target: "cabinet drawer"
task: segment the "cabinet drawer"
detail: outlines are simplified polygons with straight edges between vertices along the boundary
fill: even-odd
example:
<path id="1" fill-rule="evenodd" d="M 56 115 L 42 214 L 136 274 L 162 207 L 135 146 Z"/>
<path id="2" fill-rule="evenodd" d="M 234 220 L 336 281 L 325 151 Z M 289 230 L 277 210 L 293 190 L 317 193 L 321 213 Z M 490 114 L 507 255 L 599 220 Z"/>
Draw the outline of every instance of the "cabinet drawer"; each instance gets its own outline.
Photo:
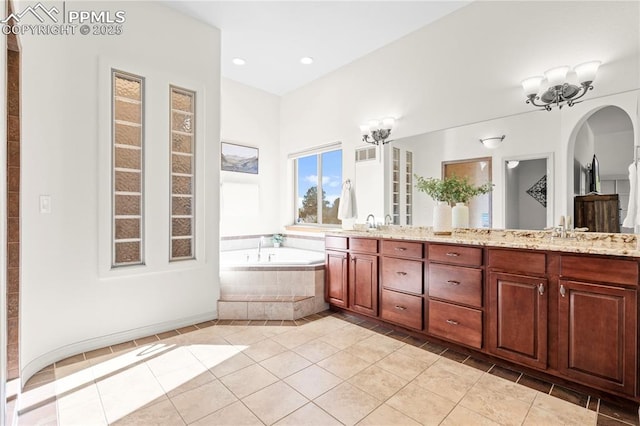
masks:
<path id="1" fill-rule="evenodd" d="M 382 257 L 382 285 L 386 288 L 418 294 L 423 294 L 423 262 L 421 261 L 400 259 L 387 257 Z"/>
<path id="2" fill-rule="evenodd" d="M 349 246 L 350 250 L 360 252 L 366 253 L 370 253 L 374 254 L 378 252 L 378 239 L 359 238 L 355 238 L 351 237 L 349 240 Z"/>
<path id="3" fill-rule="evenodd" d="M 441 302 L 430 300 L 428 308 L 428 332 L 439 337 L 476 348 L 482 348 L 482 312 L 474 309 L 459 306 Z"/>
<path id="4" fill-rule="evenodd" d="M 428 292 L 430 297 L 438 298 L 477 307 L 482 307 L 482 271 L 478 269 L 455 266 L 436 264 L 430 264 L 428 273 L 429 281 Z"/>
<path id="5" fill-rule="evenodd" d="M 482 249 L 480 248 L 469 247 L 449 245 L 430 244 L 428 250 L 428 257 L 430 261 L 440 262 L 459 265 L 476 266 L 481 266 L 482 262 Z"/>
<path id="6" fill-rule="evenodd" d="M 347 237 L 325 236 L 325 249 L 331 249 L 344 250 L 348 249 L 348 239 Z"/>
<path id="7" fill-rule="evenodd" d="M 406 258 L 412 258 L 421 259 L 423 256 L 423 244 L 416 242 L 395 241 L 387 240 L 383 240 L 381 250 L 382 254 L 392 256 L 396 256 Z"/>
<path id="8" fill-rule="evenodd" d="M 637 286 L 638 282 L 638 262 L 629 260 L 609 259 L 604 258 L 563 255 L 561 258 L 561 275 L 564 277 L 589 281 L 597 281 L 617 284 Z"/>
<path id="9" fill-rule="evenodd" d="M 488 267 L 494 269 L 505 271 L 511 273 L 526 273 L 544 275 L 546 270 L 546 257 L 544 253 L 525 251 L 497 249 L 490 249 L 488 252 Z"/>
<path id="10" fill-rule="evenodd" d="M 388 321 L 414 329 L 422 330 L 423 326 L 422 317 L 423 319 L 423 301 L 421 297 L 409 295 L 383 289 L 381 295 L 381 318 Z"/>

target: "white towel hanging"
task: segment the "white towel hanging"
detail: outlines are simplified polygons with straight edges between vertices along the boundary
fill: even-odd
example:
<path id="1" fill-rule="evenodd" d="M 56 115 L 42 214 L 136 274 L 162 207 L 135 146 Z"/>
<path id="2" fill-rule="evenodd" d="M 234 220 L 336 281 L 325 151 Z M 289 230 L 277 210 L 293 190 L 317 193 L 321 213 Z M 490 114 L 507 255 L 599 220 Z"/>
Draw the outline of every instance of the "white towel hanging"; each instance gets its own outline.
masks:
<path id="1" fill-rule="evenodd" d="M 630 188 L 628 204 L 626 217 L 624 219 L 622 226 L 629 228 L 634 228 L 637 223 L 638 225 L 638 215 L 637 196 L 638 180 L 637 165 L 635 161 L 631 164 L 630 164 L 628 168 L 629 174 Z"/>
<path id="2" fill-rule="evenodd" d="M 357 209 L 356 205 L 355 192 L 352 187 L 351 182 L 348 178 L 344 183 L 343 186 L 338 213 L 338 219 L 342 220 L 346 219 L 357 218 Z"/>

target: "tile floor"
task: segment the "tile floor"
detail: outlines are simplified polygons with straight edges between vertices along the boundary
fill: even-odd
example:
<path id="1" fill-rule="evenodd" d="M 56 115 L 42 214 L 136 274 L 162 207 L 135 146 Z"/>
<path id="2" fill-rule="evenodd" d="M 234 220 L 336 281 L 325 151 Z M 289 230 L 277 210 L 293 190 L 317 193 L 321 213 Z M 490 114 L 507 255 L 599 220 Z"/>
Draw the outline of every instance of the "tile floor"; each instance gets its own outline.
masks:
<path id="1" fill-rule="evenodd" d="M 298 321 L 213 321 L 74 356 L 42 370 L 31 379 L 20 397 L 18 425 L 235 425 L 500 425 L 638 425 L 637 411 L 532 378 L 349 315 L 327 311 Z"/>

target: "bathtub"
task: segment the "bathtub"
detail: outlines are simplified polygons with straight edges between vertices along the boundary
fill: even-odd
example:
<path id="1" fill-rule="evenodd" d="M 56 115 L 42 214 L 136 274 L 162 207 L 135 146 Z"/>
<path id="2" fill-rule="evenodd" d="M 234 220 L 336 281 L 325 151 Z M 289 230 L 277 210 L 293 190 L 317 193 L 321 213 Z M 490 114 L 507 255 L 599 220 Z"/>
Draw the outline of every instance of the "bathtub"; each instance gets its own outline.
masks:
<path id="1" fill-rule="evenodd" d="M 324 301 L 325 261 L 324 252 L 306 250 L 287 247 L 276 248 L 266 247 L 261 250 L 260 261 L 257 255 L 257 248 L 225 251 L 220 252 L 220 298 L 218 302 L 218 314 L 220 319 L 277 320 L 290 320 L 299 318 L 328 309 L 328 304 Z"/>
<path id="2" fill-rule="evenodd" d="M 258 248 L 227 251 L 220 252 L 220 269 L 238 268 L 248 270 L 252 268 L 264 269 L 275 268 L 281 270 L 286 267 L 291 267 L 297 269 L 297 267 L 304 266 L 314 269 L 319 266 L 323 266 L 325 261 L 325 256 L 323 252 L 312 251 L 286 247 L 277 248 L 269 247 L 261 249 L 260 259 L 258 259 Z"/>

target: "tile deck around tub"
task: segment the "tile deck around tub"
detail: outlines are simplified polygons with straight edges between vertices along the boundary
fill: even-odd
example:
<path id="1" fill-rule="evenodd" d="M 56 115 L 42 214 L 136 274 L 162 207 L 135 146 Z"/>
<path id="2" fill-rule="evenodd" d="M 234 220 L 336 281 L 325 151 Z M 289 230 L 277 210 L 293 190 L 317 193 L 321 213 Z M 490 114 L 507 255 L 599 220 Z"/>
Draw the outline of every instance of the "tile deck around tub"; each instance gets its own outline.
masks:
<path id="1" fill-rule="evenodd" d="M 553 425 L 557 424 L 594 425 L 639 425 L 637 406 L 597 398 L 468 356 L 427 340 L 410 336 L 348 314 L 325 311 L 296 321 L 242 320 L 210 321 L 73 356 L 41 370 L 29 380 L 18 400 L 18 425 L 113 424 L 147 425 L 156 424 L 354 425 L 429 424 L 456 425 L 481 424 Z"/>

